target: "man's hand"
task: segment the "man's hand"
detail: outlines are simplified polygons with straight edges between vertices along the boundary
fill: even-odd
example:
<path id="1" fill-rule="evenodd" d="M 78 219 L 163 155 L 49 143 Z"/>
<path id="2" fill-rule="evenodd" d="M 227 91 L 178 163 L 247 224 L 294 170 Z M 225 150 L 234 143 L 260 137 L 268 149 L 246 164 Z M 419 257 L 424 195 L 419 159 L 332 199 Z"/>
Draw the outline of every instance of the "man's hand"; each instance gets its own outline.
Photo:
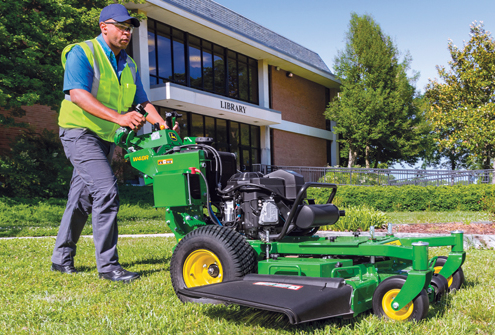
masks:
<path id="1" fill-rule="evenodd" d="M 178 133 L 180 133 L 179 122 L 176 121 L 174 126 L 173 129 L 175 131 Z M 165 129 L 169 129 L 169 128 L 166 122 L 161 123 L 165 126 Z"/>
<path id="2" fill-rule="evenodd" d="M 121 126 L 125 126 L 136 131 L 140 129 L 144 124 L 146 120 L 140 113 L 134 111 L 124 114 L 120 114 L 113 110 L 105 106 L 88 92 L 82 89 L 72 89 L 70 92 L 71 101 L 84 110 L 93 115 L 102 119 L 119 124 Z"/>
<path id="3" fill-rule="evenodd" d="M 129 127 L 131 129 L 135 131 L 137 131 L 145 124 L 146 120 L 143 115 L 138 112 L 134 111 L 133 111 L 120 115 L 117 121 L 117 123 L 121 126 Z"/>

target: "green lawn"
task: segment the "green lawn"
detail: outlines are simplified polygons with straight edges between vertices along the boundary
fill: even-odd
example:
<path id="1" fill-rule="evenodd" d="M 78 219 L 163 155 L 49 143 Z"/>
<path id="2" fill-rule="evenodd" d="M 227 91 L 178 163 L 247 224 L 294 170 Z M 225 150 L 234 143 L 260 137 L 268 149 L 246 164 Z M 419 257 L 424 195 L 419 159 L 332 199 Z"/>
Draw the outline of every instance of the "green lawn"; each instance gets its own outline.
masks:
<path id="1" fill-rule="evenodd" d="M 142 280 L 128 284 L 114 283 L 98 279 L 95 264 L 92 240 L 84 237 L 79 243 L 76 266 L 81 272 L 72 276 L 49 271 L 51 254 L 54 243 L 54 238 L 0 240 L 0 333 L 5 334 L 493 334 L 495 327 L 495 290 L 493 280 L 495 276 L 495 252 L 486 250 L 468 250 L 467 259 L 463 267 L 466 279 L 465 287 L 438 304 L 432 306 L 426 319 L 418 323 L 404 323 L 381 320 L 367 312 L 351 320 L 332 319 L 295 326 L 291 326 L 283 315 L 235 306 L 217 306 L 180 303 L 173 292 L 169 275 L 169 264 L 175 240 L 171 238 L 150 238 L 120 238 L 119 243 L 119 253 L 122 264 L 128 269 L 142 273 Z M 448 253 L 447 248 L 431 249 L 430 256 L 435 252 Z"/>
<path id="2" fill-rule="evenodd" d="M 0 237 L 19 236 L 56 236 L 65 207 L 66 201 L 62 199 L 58 199 L 27 201 L 20 201 L 7 198 L 0 198 Z M 165 212 L 164 208 L 156 209 L 149 204 L 137 203 L 131 204 L 125 203 L 120 206 L 118 218 L 119 222 L 119 234 L 141 234 L 168 233 L 171 231 L 165 223 Z M 90 217 L 82 233 L 86 235 L 92 234 L 91 220 Z"/>

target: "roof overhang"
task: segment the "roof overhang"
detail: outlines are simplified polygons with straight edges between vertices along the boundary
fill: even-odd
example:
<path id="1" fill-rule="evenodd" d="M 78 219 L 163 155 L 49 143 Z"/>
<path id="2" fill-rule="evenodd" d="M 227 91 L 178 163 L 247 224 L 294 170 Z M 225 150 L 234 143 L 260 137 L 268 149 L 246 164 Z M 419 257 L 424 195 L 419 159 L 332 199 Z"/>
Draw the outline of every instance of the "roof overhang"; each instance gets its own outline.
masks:
<path id="1" fill-rule="evenodd" d="M 341 84 L 334 75 L 303 62 L 288 55 L 233 31 L 223 26 L 187 11 L 164 1 L 158 0 L 149 0 L 144 4 L 137 4 L 129 3 L 125 6 L 130 9 L 137 9 L 146 13 L 148 17 L 154 19 L 190 33 L 194 35 L 243 54 L 258 60 L 262 59 L 267 60 L 270 65 L 279 67 L 284 70 L 329 88 L 338 88 Z"/>
<path id="2" fill-rule="evenodd" d="M 152 86 L 150 90 L 149 98 L 152 104 L 176 110 L 191 111 L 195 113 L 206 115 L 218 118 L 222 118 L 249 124 L 261 126 L 280 124 L 282 121 L 281 112 L 275 110 L 262 108 L 260 106 L 224 97 L 219 97 L 218 95 L 171 83 L 164 83 L 166 84 Z"/>

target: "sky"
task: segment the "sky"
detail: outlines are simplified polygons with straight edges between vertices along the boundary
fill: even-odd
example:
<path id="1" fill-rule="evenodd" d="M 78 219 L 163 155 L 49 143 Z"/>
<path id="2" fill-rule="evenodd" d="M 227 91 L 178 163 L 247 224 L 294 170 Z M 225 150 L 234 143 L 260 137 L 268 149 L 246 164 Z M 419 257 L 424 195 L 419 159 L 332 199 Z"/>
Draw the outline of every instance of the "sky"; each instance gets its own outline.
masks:
<path id="1" fill-rule="evenodd" d="M 460 0 L 417 0 L 413 1 L 399 0 L 256 0 L 214 0 L 218 3 L 279 34 L 319 54 L 330 70 L 334 73 L 334 60 L 339 50 L 343 50 L 345 46 L 345 37 L 352 12 L 361 15 L 370 14 L 380 26 L 383 32 L 392 38 L 399 51 L 404 54 L 408 51 L 412 58 L 410 76 L 416 71 L 421 74 L 415 86 L 423 94 L 429 78 L 438 78 L 436 65 L 448 66 L 449 57 L 448 42 L 450 38 L 456 46 L 461 47 L 469 38 L 469 27 L 473 21 L 483 21 L 486 31 L 495 31 L 495 0 L 476 0 L 472 1 Z"/>

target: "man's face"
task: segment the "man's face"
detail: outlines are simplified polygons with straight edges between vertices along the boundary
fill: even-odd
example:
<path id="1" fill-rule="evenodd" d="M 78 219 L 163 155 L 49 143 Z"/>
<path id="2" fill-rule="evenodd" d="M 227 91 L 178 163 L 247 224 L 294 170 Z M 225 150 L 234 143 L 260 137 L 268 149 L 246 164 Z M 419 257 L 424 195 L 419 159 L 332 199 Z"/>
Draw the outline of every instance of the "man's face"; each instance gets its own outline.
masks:
<path id="1" fill-rule="evenodd" d="M 131 40 L 132 32 L 134 28 L 130 20 L 123 22 L 117 22 L 112 19 L 108 20 L 100 23 L 100 27 L 104 35 L 106 35 L 109 46 L 116 49 L 122 50 L 126 48 Z"/>

